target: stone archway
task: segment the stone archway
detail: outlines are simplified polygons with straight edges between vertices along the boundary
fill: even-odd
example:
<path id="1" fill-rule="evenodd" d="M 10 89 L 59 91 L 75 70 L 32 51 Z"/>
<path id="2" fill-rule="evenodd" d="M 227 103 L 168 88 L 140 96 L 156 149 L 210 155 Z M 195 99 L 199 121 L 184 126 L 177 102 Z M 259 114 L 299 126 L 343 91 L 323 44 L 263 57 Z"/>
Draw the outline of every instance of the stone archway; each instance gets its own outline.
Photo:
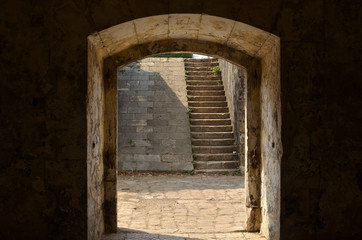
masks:
<path id="1" fill-rule="evenodd" d="M 239 22 L 209 15 L 197 14 L 170 14 L 143 18 L 120 24 L 89 36 L 88 41 L 88 83 L 87 106 L 87 156 L 88 200 L 88 239 L 98 239 L 105 232 L 111 232 L 117 230 L 116 191 L 117 163 L 117 92 L 116 69 L 129 63 L 149 56 L 171 52 L 185 52 L 202 53 L 224 59 L 247 69 L 247 91 L 246 134 L 247 142 L 245 152 L 245 166 L 247 222 L 247 231 L 260 231 L 269 239 L 279 239 L 280 193 L 280 164 L 282 152 L 281 135 L 280 76 L 280 42 L 278 37 L 264 31 Z"/>

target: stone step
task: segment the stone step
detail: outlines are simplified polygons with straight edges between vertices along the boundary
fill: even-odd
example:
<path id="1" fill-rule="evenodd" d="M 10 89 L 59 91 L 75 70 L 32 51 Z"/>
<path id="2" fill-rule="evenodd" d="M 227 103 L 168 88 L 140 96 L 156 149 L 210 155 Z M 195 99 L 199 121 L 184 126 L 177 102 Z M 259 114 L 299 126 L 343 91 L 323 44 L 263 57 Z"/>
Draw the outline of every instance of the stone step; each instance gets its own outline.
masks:
<path id="1" fill-rule="evenodd" d="M 210 75 L 188 75 L 186 76 L 186 80 L 193 80 L 197 79 L 195 80 L 211 81 L 222 81 L 221 77 L 218 75 L 214 75 L 208 74 Z"/>
<path id="2" fill-rule="evenodd" d="M 226 97 L 221 95 L 217 96 L 188 96 L 188 101 L 226 101 Z"/>
<path id="3" fill-rule="evenodd" d="M 228 113 L 192 113 L 189 115 L 190 119 L 225 119 L 230 118 L 230 114 Z"/>
<path id="4" fill-rule="evenodd" d="M 223 153 L 234 153 L 232 152 L 236 151 L 236 146 L 193 146 L 193 153 L 197 154 L 198 153 L 206 154 Z"/>
<path id="5" fill-rule="evenodd" d="M 195 125 L 197 126 L 190 125 L 190 128 L 192 133 L 197 132 L 232 132 L 232 127 L 231 125 L 213 126 L 203 126 Z"/>
<path id="6" fill-rule="evenodd" d="M 226 132 L 191 132 L 191 137 L 194 139 L 225 139 L 234 138 L 234 133 L 230 131 Z"/>
<path id="7" fill-rule="evenodd" d="M 187 74 L 186 79 L 187 80 L 221 80 L 221 76 L 217 75 L 217 76 L 212 75 L 202 76 L 201 75 L 189 76 Z"/>
<path id="8" fill-rule="evenodd" d="M 210 68 L 215 66 L 219 66 L 220 65 L 216 62 L 205 63 L 203 62 L 185 62 L 184 64 L 186 69 L 190 67 L 206 67 L 210 69 Z"/>
<path id="9" fill-rule="evenodd" d="M 227 138 L 223 139 L 192 139 L 192 145 L 195 146 L 230 146 L 234 144 L 235 140 L 232 138 Z"/>
<path id="10" fill-rule="evenodd" d="M 200 76 L 198 75 L 207 76 L 215 76 L 211 70 L 210 68 L 209 70 L 205 71 L 198 71 L 200 70 L 194 71 L 187 71 L 186 75 L 187 74 L 189 76 Z"/>
<path id="11" fill-rule="evenodd" d="M 203 90 L 224 90 L 224 86 L 222 85 L 211 86 L 209 85 L 194 85 L 192 86 L 187 86 L 187 90 L 198 90 L 196 91 Z"/>
<path id="12" fill-rule="evenodd" d="M 189 101 L 188 104 L 189 107 L 227 107 L 227 102 L 225 101 Z"/>
<path id="13" fill-rule="evenodd" d="M 218 59 L 214 58 L 202 59 L 196 59 L 186 58 L 188 59 L 184 59 L 184 63 L 218 63 Z"/>
<path id="14" fill-rule="evenodd" d="M 185 67 L 185 70 L 188 71 L 210 71 L 211 73 L 211 67 L 209 66 L 189 66 Z"/>
<path id="15" fill-rule="evenodd" d="M 189 107 L 192 111 L 192 113 L 227 113 L 228 111 L 228 107 Z"/>
<path id="16" fill-rule="evenodd" d="M 225 96 L 225 92 L 224 90 L 220 90 L 204 91 L 192 90 L 188 90 L 187 93 L 187 95 L 192 96 Z"/>
<path id="17" fill-rule="evenodd" d="M 234 169 L 238 167 L 239 166 L 239 162 L 237 161 L 194 161 L 194 166 L 195 170 L 199 170 L 214 169 L 212 170 L 219 169 L 224 169 L 222 170 L 229 169 Z"/>
<path id="18" fill-rule="evenodd" d="M 237 161 L 238 159 L 238 155 L 233 153 L 224 153 L 222 154 L 194 154 L 195 161 Z"/>
<path id="19" fill-rule="evenodd" d="M 206 173 L 213 174 L 225 174 L 223 173 L 227 174 L 231 173 L 236 172 L 239 170 L 237 169 L 199 169 L 201 170 L 196 170 L 193 172 L 198 173 L 204 173 L 208 174 Z"/>
<path id="20" fill-rule="evenodd" d="M 231 125 L 231 119 L 190 119 L 190 124 L 193 125 L 211 125 Z"/>
<path id="21" fill-rule="evenodd" d="M 218 62 L 218 59 L 216 58 L 206 58 L 200 59 L 190 58 L 186 58 L 185 57 L 184 62 Z"/>
<path id="22" fill-rule="evenodd" d="M 188 80 L 185 82 L 189 85 L 213 85 L 220 86 L 222 85 L 222 81 L 220 80 Z"/>

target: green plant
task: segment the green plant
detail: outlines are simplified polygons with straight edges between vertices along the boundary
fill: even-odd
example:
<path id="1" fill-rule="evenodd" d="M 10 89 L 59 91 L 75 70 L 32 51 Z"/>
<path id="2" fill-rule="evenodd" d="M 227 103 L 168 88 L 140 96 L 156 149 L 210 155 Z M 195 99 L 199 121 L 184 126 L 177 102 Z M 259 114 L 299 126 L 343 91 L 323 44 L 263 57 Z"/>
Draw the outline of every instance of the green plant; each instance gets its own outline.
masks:
<path id="1" fill-rule="evenodd" d="M 191 97 L 188 95 L 186 95 L 188 101 L 190 101 Z"/>
<path id="2" fill-rule="evenodd" d="M 193 154 L 193 156 L 192 154 L 193 160 L 197 160 L 197 155 Z"/>
<path id="3" fill-rule="evenodd" d="M 194 171 L 192 170 L 181 170 L 181 173 L 184 174 L 194 175 Z"/>
<path id="4" fill-rule="evenodd" d="M 213 75 L 217 75 L 221 74 L 221 71 L 219 66 L 215 66 L 210 68 L 212 72 Z"/>
<path id="5" fill-rule="evenodd" d="M 193 161 L 192 160 L 193 167 L 196 168 L 197 166 L 197 162 Z"/>
<path id="6" fill-rule="evenodd" d="M 189 108 L 188 107 L 187 114 L 191 114 L 193 111 L 193 109 Z"/>
<path id="7" fill-rule="evenodd" d="M 233 176 L 241 176 L 242 174 L 239 168 L 238 170 L 237 170 L 233 172 L 232 173 Z"/>
<path id="8" fill-rule="evenodd" d="M 133 139 L 129 139 L 128 142 L 133 148 L 135 145 L 133 142 Z"/>

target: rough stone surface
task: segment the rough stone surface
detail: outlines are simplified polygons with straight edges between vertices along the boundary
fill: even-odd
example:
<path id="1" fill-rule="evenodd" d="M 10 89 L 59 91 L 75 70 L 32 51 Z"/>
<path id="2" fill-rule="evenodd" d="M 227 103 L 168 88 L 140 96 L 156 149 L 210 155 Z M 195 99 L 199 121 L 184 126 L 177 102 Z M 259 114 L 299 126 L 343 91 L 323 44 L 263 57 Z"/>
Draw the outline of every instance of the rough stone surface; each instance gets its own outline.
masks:
<path id="1" fill-rule="evenodd" d="M 246 108 L 245 97 L 246 93 L 245 90 L 246 72 L 241 68 L 231 63 L 221 59 L 219 59 L 219 64 L 224 85 L 225 90 L 225 94 L 227 98 L 229 106 L 231 118 L 235 134 L 236 140 L 237 151 L 239 155 L 240 163 L 240 168 L 242 172 L 244 172 L 245 160 L 245 114 Z"/>
<path id="2" fill-rule="evenodd" d="M 2 227 L 0 233 L 1 239 L 87 239 L 87 234 L 97 240 L 97 236 L 89 233 L 97 228 L 102 229 L 102 209 L 97 207 L 98 214 L 91 211 L 93 206 L 102 206 L 103 161 L 100 151 L 103 139 L 97 138 L 102 130 L 102 122 L 91 130 L 94 141 L 87 141 L 86 111 L 90 111 L 103 120 L 102 110 L 97 104 L 86 110 L 87 81 L 87 36 L 97 31 L 137 18 L 171 13 L 204 13 L 242 22 L 274 34 L 281 38 L 281 98 L 283 154 L 281 166 L 281 239 L 303 240 L 308 239 L 362 239 L 360 224 L 362 216 L 360 204 L 362 200 L 361 131 L 362 113 L 361 84 L 361 2 L 352 0 L 342 1 L 307 0 L 303 1 L 251 1 L 153 0 L 108 1 L 101 0 L 89 1 L 23 1 L 3 0 L 0 9 L 0 63 L 2 77 L 0 81 L 0 102 L 1 202 L 0 207 Z M 207 53 L 216 47 L 211 44 L 194 44 L 193 51 Z M 99 102 L 104 96 L 100 91 L 94 91 Z M 97 57 L 88 56 L 96 64 L 101 63 Z M 88 88 L 103 88 L 101 82 Z M 224 54 L 233 55 L 235 51 L 227 50 Z M 93 154 L 95 162 L 86 162 Z M 197 23 L 192 28 L 197 31 L 199 27 Z"/>
<path id="3" fill-rule="evenodd" d="M 118 70 L 118 170 L 163 171 L 172 171 L 193 170 L 189 120 L 187 113 L 186 83 L 183 58 L 147 58 L 128 65 Z"/>
<path id="4" fill-rule="evenodd" d="M 157 174 L 151 174 L 143 176 L 118 176 L 118 190 L 117 194 L 118 202 L 118 227 L 127 231 L 143 231 L 148 233 L 163 234 L 178 233 L 182 234 L 203 233 L 213 234 L 218 233 L 231 233 L 237 231 L 241 231 L 245 229 L 245 200 L 244 177 L 240 176 L 236 176 L 172 175 L 170 174 L 157 176 Z"/>
<path id="5" fill-rule="evenodd" d="M 106 235 L 103 240 L 119 239 L 129 240 L 146 239 L 163 240 L 208 239 L 221 239 L 225 240 L 232 239 L 238 240 L 257 239 L 266 239 L 255 233 L 244 233 L 245 213 L 245 203 L 244 178 L 240 176 L 197 175 L 193 176 L 187 175 L 159 175 L 152 173 L 135 176 L 123 175 L 118 177 L 118 225 L 120 233 Z"/>
<path id="6" fill-rule="evenodd" d="M 141 232 L 127 232 L 122 231 L 112 234 L 107 235 L 101 240 L 192 240 L 230 240 L 228 239 L 235 240 L 264 240 L 267 239 L 260 234 L 256 233 L 239 232 L 231 233 L 220 233 L 210 234 L 206 233 L 178 234 L 152 234 Z"/>
<path id="7" fill-rule="evenodd" d="M 261 201 L 262 217 L 261 232 L 268 233 L 271 239 L 280 239 L 280 221 L 275 216 L 280 216 L 280 208 L 275 206 L 280 206 L 280 174 L 279 176 L 281 165 L 280 160 L 283 153 L 281 134 L 281 128 L 282 124 L 281 119 L 280 90 L 280 81 L 273 80 L 275 77 L 280 80 L 280 52 L 274 48 L 261 60 L 261 67 L 262 71 L 261 76 L 261 121 L 260 137 L 261 143 Z"/>

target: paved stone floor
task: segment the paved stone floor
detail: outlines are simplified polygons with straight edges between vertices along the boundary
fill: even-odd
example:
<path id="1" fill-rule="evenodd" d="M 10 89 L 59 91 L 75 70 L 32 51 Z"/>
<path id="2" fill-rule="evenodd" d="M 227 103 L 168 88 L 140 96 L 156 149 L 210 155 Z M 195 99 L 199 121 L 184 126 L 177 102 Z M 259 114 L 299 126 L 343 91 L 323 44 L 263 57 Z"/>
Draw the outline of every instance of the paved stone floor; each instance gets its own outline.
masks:
<path id="1" fill-rule="evenodd" d="M 245 208 L 244 178 L 240 176 L 214 176 L 170 174 L 150 174 L 122 175 L 118 177 L 118 221 L 119 233 L 109 235 L 103 240 L 150 240 L 154 240 L 213 239 L 238 239 L 242 240 L 257 239 L 264 239 L 258 233 L 244 233 Z"/>

